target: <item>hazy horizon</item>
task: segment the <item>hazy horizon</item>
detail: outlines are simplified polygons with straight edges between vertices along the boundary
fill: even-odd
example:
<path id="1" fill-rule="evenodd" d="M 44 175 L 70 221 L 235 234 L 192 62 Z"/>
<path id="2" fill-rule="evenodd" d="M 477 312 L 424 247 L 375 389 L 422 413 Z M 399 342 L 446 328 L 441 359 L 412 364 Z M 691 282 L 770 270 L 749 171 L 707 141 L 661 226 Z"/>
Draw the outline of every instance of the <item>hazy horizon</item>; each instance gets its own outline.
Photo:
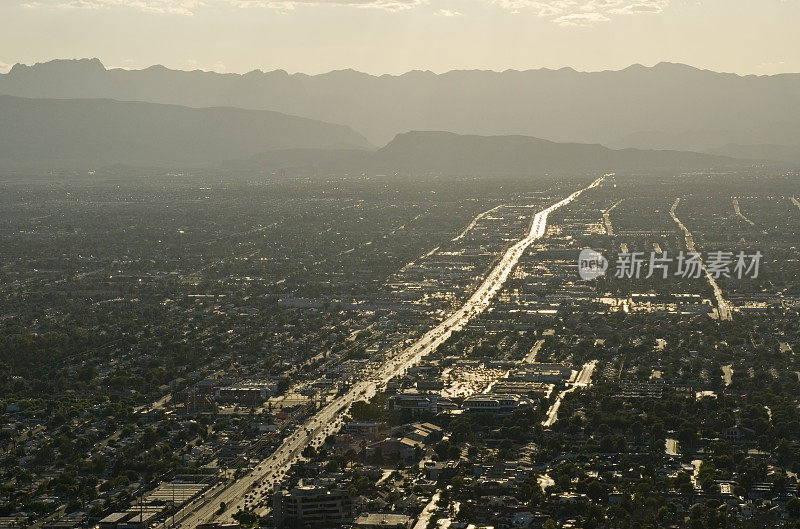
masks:
<path id="1" fill-rule="evenodd" d="M 490 72 L 494 73 L 515 72 L 572 70 L 578 73 L 589 73 L 618 72 L 637 67 L 654 68 L 662 64 L 670 64 L 684 66 L 693 69 L 723 74 L 730 74 L 742 77 L 754 76 L 767 77 L 783 75 L 800 74 L 800 70 L 769 73 L 743 73 L 705 68 L 689 63 L 665 60 L 648 63 L 635 62 L 621 67 L 594 69 L 581 69 L 568 65 L 558 67 L 538 66 L 540 67 L 495 69 L 489 68 L 456 68 L 438 71 L 426 69 L 415 68 L 395 73 L 383 72 L 369 72 L 348 66 L 315 72 L 296 71 L 278 67 L 269 69 L 255 67 L 250 69 L 238 71 L 220 71 L 209 68 L 174 67 L 161 63 L 156 63 L 134 67 L 119 66 L 108 64 L 99 57 L 95 56 L 83 57 L 57 57 L 29 62 L 18 62 L 5 65 L 4 69 L 0 70 L 0 74 L 7 73 L 17 64 L 30 67 L 47 63 L 89 60 L 98 60 L 106 70 L 140 71 L 155 67 L 163 67 L 170 70 L 186 72 L 198 71 L 206 73 L 214 73 L 238 75 L 243 75 L 254 72 L 268 73 L 278 71 L 283 71 L 290 75 L 299 75 L 316 76 L 339 72 L 351 71 L 375 77 L 399 77 L 412 73 L 430 73 L 436 75 L 441 75 L 454 72 Z"/>
<path id="2" fill-rule="evenodd" d="M 618 70 L 632 64 L 652 65 L 663 61 L 681 63 L 715 71 L 759 75 L 800 71 L 800 54 L 792 23 L 800 17 L 800 4 L 778 0 L 755 2 L 747 0 L 690 2 L 685 0 L 473 0 L 457 2 L 441 0 L 14 0 L 0 4 L 0 19 L 5 22 L 0 38 L 0 72 L 6 72 L 15 63 L 31 64 L 61 57 L 97 57 L 109 68 L 140 69 L 157 63 L 173 69 L 230 72 L 279 69 L 314 74 L 349 68 L 375 75 L 403 73 L 412 70 L 428 70 L 438 73 L 452 70 L 475 69 L 500 71 L 571 67 L 579 71 Z"/>

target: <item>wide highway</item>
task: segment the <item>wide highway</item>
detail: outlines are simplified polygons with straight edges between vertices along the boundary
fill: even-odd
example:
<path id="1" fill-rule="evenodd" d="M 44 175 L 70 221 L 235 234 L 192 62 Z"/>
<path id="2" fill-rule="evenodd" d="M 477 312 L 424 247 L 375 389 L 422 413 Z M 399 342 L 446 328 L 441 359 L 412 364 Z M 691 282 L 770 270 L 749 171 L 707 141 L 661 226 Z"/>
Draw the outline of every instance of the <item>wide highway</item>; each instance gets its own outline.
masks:
<path id="1" fill-rule="evenodd" d="M 250 508 L 261 514 L 267 509 L 256 507 L 255 497 L 262 497 L 285 476 L 304 448 L 311 445 L 316 446 L 340 427 L 341 417 L 353 402 L 370 398 L 377 392 L 379 387 L 417 363 L 421 358 L 434 351 L 449 338 L 452 333 L 461 329 L 473 318 L 483 312 L 503 285 L 525 250 L 545 233 L 548 215 L 557 209 L 570 203 L 587 190 L 596 187 L 604 180 L 602 176 L 588 186 L 573 193 L 564 199 L 535 214 L 527 235 L 508 249 L 475 292 L 461 307 L 409 346 L 385 362 L 372 378 L 358 382 L 351 389 L 322 408 L 289 436 L 275 452 L 255 466 L 253 470 L 239 479 L 209 491 L 201 498 L 180 511 L 176 517 L 176 525 L 190 529 L 199 524 L 214 521 L 228 521 L 239 508 Z M 227 506 L 224 512 L 217 513 L 222 502 Z"/>
<path id="2" fill-rule="evenodd" d="M 701 260 L 701 266 L 707 280 L 713 291 L 715 299 L 717 303 L 717 317 L 721 320 L 729 321 L 732 320 L 732 310 L 731 306 L 724 297 L 720 287 L 709 271 L 704 261 Z M 677 216 L 676 211 L 681 199 L 677 198 L 671 207 L 670 214 L 674 221 L 684 233 L 685 243 L 686 247 L 689 252 L 698 254 L 692 234 L 689 230 Z"/>

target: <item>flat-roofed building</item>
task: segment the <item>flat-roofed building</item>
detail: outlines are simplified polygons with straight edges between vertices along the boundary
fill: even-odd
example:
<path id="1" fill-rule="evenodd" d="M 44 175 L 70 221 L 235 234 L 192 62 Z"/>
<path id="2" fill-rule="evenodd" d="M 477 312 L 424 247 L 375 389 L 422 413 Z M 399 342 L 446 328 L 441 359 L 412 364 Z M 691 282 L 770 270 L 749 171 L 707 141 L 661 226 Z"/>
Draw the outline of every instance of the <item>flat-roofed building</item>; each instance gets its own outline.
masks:
<path id="1" fill-rule="evenodd" d="M 285 490 L 276 492 L 273 497 L 273 514 L 276 527 L 284 527 L 288 525 L 299 524 L 311 527 L 318 528 L 339 526 L 352 520 L 352 501 L 347 491 L 338 489 L 330 490 L 323 487 L 311 486 L 294 487 L 290 492 Z"/>
<path id="2" fill-rule="evenodd" d="M 517 395 L 488 395 L 483 394 L 471 396 L 463 402 L 463 408 L 467 411 L 484 411 L 499 415 L 504 415 L 509 414 L 515 410 L 527 406 L 531 406 L 534 404 L 531 399 Z"/>
<path id="3" fill-rule="evenodd" d="M 363 513 L 353 522 L 353 527 L 359 529 L 410 529 L 414 519 L 406 515 L 394 513 Z"/>
<path id="4" fill-rule="evenodd" d="M 127 512 L 116 512 L 111 514 L 110 514 L 99 521 L 98 524 L 99 529 L 116 529 L 118 524 L 126 521 L 133 516 L 133 513 Z"/>
<path id="5" fill-rule="evenodd" d="M 387 408 L 391 410 L 409 410 L 414 414 L 425 412 L 436 414 L 443 410 L 452 409 L 458 407 L 453 402 L 434 393 L 424 393 L 410 392 L 393 395 L 388 399 Z"/>

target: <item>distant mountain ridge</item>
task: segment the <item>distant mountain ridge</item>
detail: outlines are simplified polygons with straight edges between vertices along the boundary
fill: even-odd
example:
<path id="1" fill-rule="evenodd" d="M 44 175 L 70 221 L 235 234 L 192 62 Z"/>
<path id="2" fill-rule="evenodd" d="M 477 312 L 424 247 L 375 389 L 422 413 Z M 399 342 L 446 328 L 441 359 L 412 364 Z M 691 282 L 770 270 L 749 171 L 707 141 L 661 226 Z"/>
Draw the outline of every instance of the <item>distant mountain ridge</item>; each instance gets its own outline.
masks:
<path id="1" fill-rule="evenodd" d="M 247 157 L 270 150 L 298 148 L 373 148 L 363 137 L 348 127 L 272 112 L 219 107 L 200 109 L 142 102 L 125 102 L 103 99 L 29 99 L 0 95 L 0 166 L 89 167 L 99 164 L 126 163 L 140 165 L 196 165 L 231 158 Z"/>
<path id="2" fill-rule="evenodd" d="M 388 144 L 376 150 L 361 136 L 347 127 L 272 112 L 221 107 L 201 109 L 143 102 L 126 102 L 104 99 L 30 99 L 0 95 L 0 168 L 90 169 L 118 164 L 143 167 L 221 167 L 320 174 L 341 173 L 497 175 L 536 175 L 546 173 L 641 171 L 686 171 L 751 165 L 752 161 L 692 152 L 628 149 L 614 150 L 598 144 L 560 143 L 522 135 L 492 136 L 464 135 L 438 131 L 415 131 L 399 134 Z"/>
<path id="3" fill-rule="evenodd" d="M 613 150 L 598 144 L 560 143 L 521 135 L 499 136 L 458 135 L 450 132 L 432 131 L 415 131 L 397 135 L 395 139 L 377 152 L 377 157 L 401 167 L 403 163 L 431 170 L 483 171 L 516 172 L 528 170 L 545 171 L 584 170 L 633 170 L 707 167 L 730 164 L 730 159 L 691 152 L 629 149 Z"/>
<path id="4" fill-rule="evenodd" d="M 614 150 L 595 144 L 557 143 L 527 136 L 487 136 L 465 135 L 436 131 L 413 131 L 398 135 L 385 146 L 375 151 L 332 151 L 296 150 L 265 153 L 254 158 L 226 163 L 227 168 L 281 170 L 295 170 L 299 172 L 323 174 L 333 172 L 400 174 L 448 174 L 486 176 L 512 175 L 521 176 L 535 176 L 546 173 L 562 174 L 577 173 L 685 171 L 749 166 L 752 162 L 721 156 L 688 152 L 640 150 L 634 149 Z"/>
<path id="5" fill-rule="evenodd" d="M 565 142 L 599 143 L 616 148 L 628 147 L 703 151 L 731 144 L 800 144 L 800 74 L 748 76 L 707 71 L 680 64 L 662 63 L 649 68 L 637 64 L 619 71 L 579 72 L 569 68 L 557 70 L 455 71 L 439 74 L 415 70 L 399 76 L 374 76 L 346 69 L 318 75 L 290 74 L 282 70 L 236 74 L 172 70 L 159 65 L 140 70 L 106 69 L 98 59 L 56 60 L 31 66 L 15 65 L 8 74 L 0 75 L 0 93 L 25 97 L 68 98 L 88 97 L 176 104 L 194 107 L 226 106 L 270 110 L 350 126 L 378 145 L 387 143 L 396 133 L 411 130 L 447 130 L 462 134 L 518 134 Z"/>
<path id="6" fill-rule="evenodd" d="M 794 165 L 800 165 L 800 143 L 792 145 L 758 144 L 745 145 L 735 144 L 728 144 L 718 148 L 709 150 L 709 154 L 714 154 L 731 157 L 745 159 L 768 160 L 788 163 Z"/>

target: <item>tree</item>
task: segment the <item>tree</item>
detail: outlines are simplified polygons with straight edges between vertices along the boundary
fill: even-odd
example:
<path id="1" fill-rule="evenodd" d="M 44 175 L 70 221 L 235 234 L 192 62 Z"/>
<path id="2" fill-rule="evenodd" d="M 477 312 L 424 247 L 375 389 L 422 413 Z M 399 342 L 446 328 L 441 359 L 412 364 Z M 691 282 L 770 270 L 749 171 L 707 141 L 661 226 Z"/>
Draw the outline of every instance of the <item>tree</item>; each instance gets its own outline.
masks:
<path id="1" fill-rule="evenodd" d="M 794 497 L 787 502 L 786 507 L 787 512 L 791 518 L 800 518 L 800 498 Z"/>
<path id="2" fill-rule="evenodd" d="M 286 377 L 281 377 L 278 381 L 276 388 L 276 394 L 280 395 L 284 394 L 289 388 L 292 382 Z"/>
<path id="3" fill-rule="evenodd" d="M 460 504 L 457 516 L 458 521 L 465 523 L 470 523 L 473 519 L 475 515 L 475 508 L 474 504 L 465 502 Z"/>
<path id="4" fill-rule="evenodd" d="M 711 490 L 715 484 L 716 468 L 713 462 L 704 460 L 699 467 L 697 475 L 697 480 L 703 490 L 707 492 Z"/>
<path id="5" fill-rule="evenodd" d="M 235 520 L 243 527 L 253 527 L 257 526 L 259 519 L 257 515 L 253 512 L 248 510 L 243 510 L 235 513 L 232 517 Z"/>

